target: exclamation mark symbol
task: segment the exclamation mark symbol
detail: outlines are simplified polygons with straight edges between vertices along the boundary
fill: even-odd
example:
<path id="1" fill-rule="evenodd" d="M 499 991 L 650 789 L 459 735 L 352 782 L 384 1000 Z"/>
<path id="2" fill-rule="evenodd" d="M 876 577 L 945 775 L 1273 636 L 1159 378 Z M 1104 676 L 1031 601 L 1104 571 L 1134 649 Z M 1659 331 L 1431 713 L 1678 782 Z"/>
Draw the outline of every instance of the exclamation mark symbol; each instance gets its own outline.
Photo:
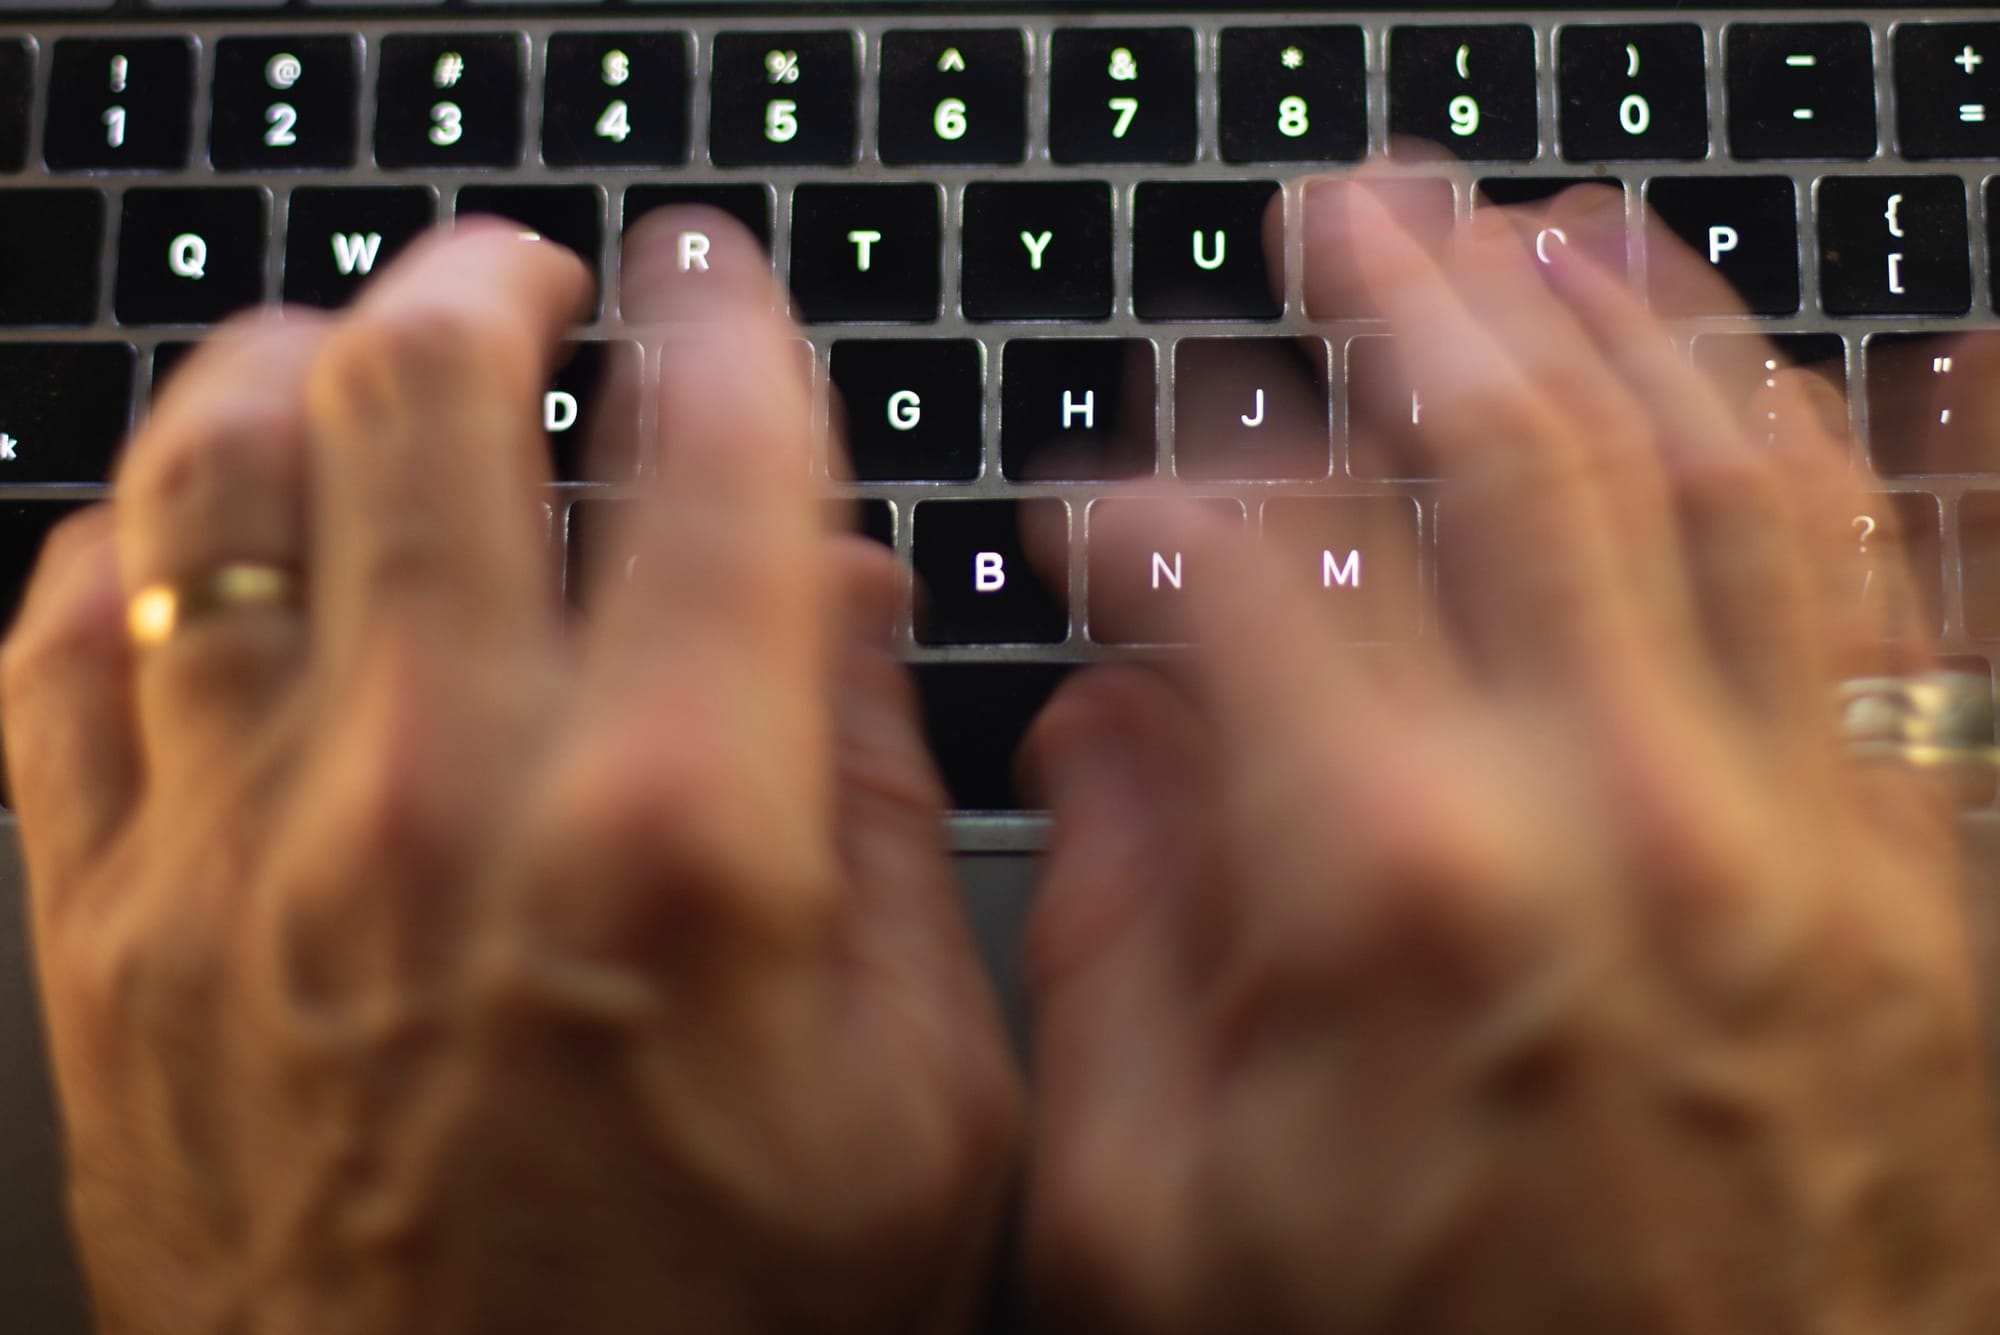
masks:
<path id="1" fill-rule="evenodd" d="M 110 90 L 115 93 L 125 92 L 128 67 L 127 58 L 122 55 L 114 55 L 110 61 Z"/>

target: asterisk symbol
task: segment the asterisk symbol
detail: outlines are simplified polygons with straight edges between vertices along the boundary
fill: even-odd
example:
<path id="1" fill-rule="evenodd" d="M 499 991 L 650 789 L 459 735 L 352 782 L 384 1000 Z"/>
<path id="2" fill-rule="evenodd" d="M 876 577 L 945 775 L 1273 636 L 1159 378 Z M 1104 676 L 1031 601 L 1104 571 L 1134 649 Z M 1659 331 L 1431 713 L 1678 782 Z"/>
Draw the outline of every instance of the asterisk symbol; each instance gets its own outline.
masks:
<path id="1" fill-rule="evenodd" d="M 1304 60 L 1304 53 L 1298 46 L 1289 46 L 1281 53 L 1281 62 L 1288 69 L 1297 69 L 1303 66 Z"/>

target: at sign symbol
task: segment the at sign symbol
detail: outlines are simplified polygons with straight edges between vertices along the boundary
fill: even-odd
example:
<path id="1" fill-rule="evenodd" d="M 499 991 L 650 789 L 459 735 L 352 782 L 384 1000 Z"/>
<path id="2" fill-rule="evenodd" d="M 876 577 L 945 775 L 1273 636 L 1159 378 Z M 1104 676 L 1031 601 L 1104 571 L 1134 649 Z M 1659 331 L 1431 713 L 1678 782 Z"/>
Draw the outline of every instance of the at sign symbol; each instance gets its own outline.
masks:
<path id="1" fill-rule="evenodd" d="M 302 64 L 297 56 L 287 53 L 275 54 L 267 63 L 264 74 L 270 87 L 279 90 L 287 90 L 294 86 L 302 76 Z"/>

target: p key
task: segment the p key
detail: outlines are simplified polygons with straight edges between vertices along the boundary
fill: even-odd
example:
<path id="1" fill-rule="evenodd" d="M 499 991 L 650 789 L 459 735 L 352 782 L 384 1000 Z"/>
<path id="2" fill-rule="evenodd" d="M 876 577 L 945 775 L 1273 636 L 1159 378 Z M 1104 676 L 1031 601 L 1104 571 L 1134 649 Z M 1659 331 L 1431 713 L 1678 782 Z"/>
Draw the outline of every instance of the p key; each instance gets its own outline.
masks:
<path id="1" fill-rule="evenodd" d="M 1744 306 L 1753 314 L 1789 315 L 1798 311 L 1801 299 L 1797 203 L 1794 182 L 1788 177 L 1658 177 L 1646 183 L 1647 208 L 1733 285 Z M 1656 309 L 1671 316 L 1726 315 L 1736 313 L 1689 286 L 1669 266 L 1654 262 L 1650 267 L 1650 297 Z"/>
<path id="2" fill-rule="evenodd" d="M 351 165 L 355 155 L 358 46 L 352 37 L 297 35 L 285 38 L 229 37 L 217 42 L 210 144 L 210 158 L 219 170 L 296 169 L 334 169 Z"/>
<path id="3" fill-rule="evenodd" d="M 1390 133 L 1431 141 L 1467 160 L 1529 160 L 1536 156 L 1538 141 L 1535 43 L 1532 29 L 1525 25 L 1455 27 L 1399 26 L 1389 36 Z"/>

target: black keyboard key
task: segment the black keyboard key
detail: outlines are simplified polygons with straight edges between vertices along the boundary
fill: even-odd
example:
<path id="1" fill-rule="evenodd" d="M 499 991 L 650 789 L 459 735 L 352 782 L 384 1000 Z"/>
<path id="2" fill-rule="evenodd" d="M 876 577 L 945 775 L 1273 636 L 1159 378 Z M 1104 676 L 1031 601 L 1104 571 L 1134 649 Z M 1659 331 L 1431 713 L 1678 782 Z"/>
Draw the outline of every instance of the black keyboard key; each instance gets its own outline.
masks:
<path id="1" fill-rule="evenodd" d="M 89 188 L 0 192 L 0 325 L 86 325 L 95 319 L 98 300 L 98 278 L 105 223 L 105 201 L 101 192 Z"/>
<path id="2" fill-rule="evenodd" d="M 196 340 L 163 340 L 155 345 L 152 353 L 149 403 L 156 406 L 170 377 L 201 344 Z"/>
<path id="3" fill-rule="evenodd" d="M 1019 481 L 1076 480 L 1114 480 L 1153 474 L 1157 460 L 1154 348 L 1144 339 L 1015 339 L 1006 344 L 1002 357 L 1002 458 L 1005 477 Z"/>
<path id="4" fill-rule="evenodd" d="M 108 480 L 112 461 L 130 424 L 135 362 L 133 348 L 123 343 L 7 344 L 0 344 L 0 483 L 101 483 Z"/>
<path id="5" fill-rule="evenodd" d="M 553 166 L 667 167 L 687 161 L 689 126 L 689 40 L 682 32 L 557 32 L 548 41 L 541 151 L 546 162 Z"/>
<path id="6" fill-rule="evenodd" d="M 1649 210 L 1689 247 L 1725 276 L 1752 314 L 1794 314 L 1800 307 L 1799 243 L 1796 192 L 1790 177 L 1668 177 L 1652 179 L 1645 188 Z M 1651 296 L 1656 308 L 1673 315 L 1714 315 L 1734 312 L 1703 308 L 1695 295 L 1655 265 Z"/>
<path id="7" fill-rule="evenodd" d="M 166 170 L 184 167 L 188 157 L 194 74 L 194 51 L 191 41 L 181 37 L 64 38 L 54 44 L 43 158 L 53 170 Z"/>
<path id="8" fill-rule="evenodd" d="M 1015 756 L 1025 735 L 1059 685 L 1079 665 L 1071 663 L 923 663 L 913 668 L 928 741 L 953 808 L 968 811 L 1008 811 L 1022 808 L 1028 797 L 1016 789 Z"/>
<path id="9" fill-rule="evenodd" d="M 854 478 L 862 481 L 969 481 L 981 472 L 984 410 L 982 350 L 977 342 L 968 340 L 844 340 L 834 344 L 830 357 L 830 379 L 844 409 L 845 437 Z"/>
<path id="10" fill-rule="evenodd" d="M 1053 35 L 1050 77 L 1050 155 L 1058 163 L 1191 162 L 1196 157 L 1198 130 L 1195 35 L 1187 28 L 1131 30 L 1063 28 Z"/>
<path id="11" fill-rule="evenodd" d="M 711 100 L 710 149 L 713 160 L 723 166 L 797 165 L 844 165 L 855 160 L 857 133 L 858 57 L 854 36 L 847 32 L 740 32 L 719 34 L 714 42 Z"/>
<path id="12" fill-rule="evenodd" d="M 210 141 L 210 160 L 220 170 L 338 169 L 354 164 L 356 145 L 358 43 L 351 37 L 296 35 L 281 38 L 227 37 L 217 42 Z"/>
<path id="13" fill-rule="evenodd" d="M 964 195 L 962 302 L 966 317 L 978 321 L 1109 318 L 1113 297 L 1111 190 L 1105 182 L 1082 181 L 1049 183 L 971 183 Z"/>
<path id="14" fill-rule="evenodd" d="M 374 144 L 377 163 L 388 168 L 455 167 L 504 167 L 520 160 L 524 52 L 522 38 L 509 33 L 395 34 L 382 39 Z"/>
<path id="15" fill-rule="evenodd" d="M 729 214 L 755 235 L 767 252 L 771 249 L 773 222 L 772 190 L 765 185 L 634 185 L 625 191 L 623 226 L 628 230 L 648 213 L 660 208 L 693 205 L 707 206 Z"/>
<path id="16" fill-rule="evenodd" d="M 1019 30 L 950 30 L 890 31 L 881 41 L 879 140 L 882 159 L 890 164 L 1015 164 L 1024 160 L 1026 149 L 1027 55 Z"/>
<path id="17" fill-rule="evenodd" d="M 1200 562 L 1170 538 L 1172 517 L 1158 502 L 1103 498 L 1090 504 L 1086 518 L 1088 577 L 1086 630 L 1092 642 L 1109 645 L 1164 645 L 1188 642 L 1183 605 L 1191 586 L 1200 586 L 1209 578 Z M 1240 500 L 1226 499 L 1198 501 L 1220 522 L 1242 526 L 1246 512 Z"/>
<path id="18" fill-rule="evenodd" d="M 916 601 L 915 637 L 923 646 L 1061 643 L 1067 636 L 1066 586 L 1068 530 L 1067 505 L 1058 499 L 1016 501 L 924 501 L 914 507 L 912 563 L 921 587 Z M 1049 564 L 1045 573 L 1030 557 L 1030 552 Z"/>
<path id="19" fill-rule="evenodd" d="M 347 304 L 374 273 L 390 264 L 399 252 L 436 221 L 436 199 L 429 187 L 312 188 L 295 188 L 290 197 L 283 289 L 285 301 L 332 308 Z"/>
<path id="20" fill-rule="evenodd" d="M 1821 300 L 1828 313 L 1839 315 L 1959 315 L 1971 309 L 1971 287 L 1968 227 L 1964 184 L 1958 177 L 1828 176 L 1818 183 Z"/>
<path id="21" fill-rule="evenodd" d="M 1365 43 L 1361 29 L 1353 26 L 1226 28 L 1219 41 L 1220 151 L 1228 162 L 1317 162 L 1360 159 L 1367 147 Z"/>
<path id="22" fill-rule="evenodd" d="M 562 482 L 625 481 L 633 477 L 637 466 L 638 399 L 642 360 L 640 345 L 626 341 L 583 341 L 571 345 L 569 356 L 556 373 L 542 403 L 543 426 L 550 448 L 555 479 Z"/>
<path id="23" fill-rule="evenodd" d="M 1903 23 L 1895 27 L 1893 59 L 1896 96 L 1898 149 L 1907 159 L 2000 158 L 2000 23 Z"/>
<path id="24" fill-rule="evenodd" d="M 134 188 L 124 194 L 113 312 L 124 324 L 210 324 L 263 299 L 266 199 L 260 189 L 190 189 Z"/>
<path id="25" fill-rule="evenodd" d="M 1563 157 L 1573 161 L 1695 160 L 1706 156 L 1709 144 L 1706 67 L 1702 31 L 1691 23 L 1634 25 L 1564 25 L 1558 36 L 1558 121 Z"/>
<path id="26" fill-rule="evenodd" d="M 1375 496 L 1285 498 L 1266 501 L 1263 510 L 1263 536 L 1290 570 L 1324 595 L 1325 606 L 1340 638 L 1354 643 L 1408 639 L 1418 633 L 1422 607 L 1418 505 L 1408 496 Z"/>
<path id="27" fill-rule="evenodd" d="M 1693 339 L 1692 361 L 1740 420 L 1747 420 L 1757 394 L 1773 385 L 1776 374 L 1793 369 L 1807 372 L 1822 380 L 1832 392 L 1825 397 L 1828 430 L 1844 436 L 1848 425 L 1846 355 L 1845 342 L 1838 334 L 1777 334 L 1704 333 Z"/>
<path id="28" fill-rule="evenodd" d="M 1978 639 L 2000 638 L 2000 491 L 1968 491 L 1958 505 L 1966 632 Z"/>
<path id="29" fill-rule="evenodd" d="M 1570 191 L 1585 187 L 1613 190 L 1623 194 L 1624 182 L 1616 177 L 1572 176 L 1490 176 L 1479 178 L 1473 200 L 1475 207 L 1487 206 L 1516 207 L 1550 202 Z"/>
<path id="30" fill-rule="evenodd" d="M 1265 255 L 1265 238 L 1283 236 L 1282 217 L 1267 231 L 1272 208 L 1283 209 L 1276 181 L 1197 182 L 1142 182 L 1135 190 L 1133 297 L 1135 313 L 1144 320 L 1271 320 L 1283 313 L 1284 255 Z"/>
<path id="31" fill-rule="evenodd" d="M 1878 604 L 1902 577 L 1902 592 L 1916 601 L 1910 610 L 1916 625 L 1931 635 L 1941 631 L 1943 620 L 1942 550 L 1939 502 L 1930 494 L 1905 492 L 1879 494 L 1865 499 L 1865 509 L 1854 517 L 1853 532 L 1863 561 L 1855 594 L 1859 609 Z"/>
<path id="32" fill-rule="evenodd" d="M 0 172 L 18 171 L 25 165 L 33 86 L 33 58 L 26 41 L 19 39 L 0 40 Z"/>
<path id="33" fill-rule="evenodd" d="M 1939 334 L 1879 334 L 1866 340 L 1865 359 L 1870 452 L 1875 472 L 1887 476 L 1969 473 L 2000 473 L 2000 331 L 1974 331 Z"/>
<path id="34" fill-rule="evenodd" d="M 1858 159 L 1873 156 L 1877 143 L 1872 37 L 1869 26 L 1859 22 L 1788 24 L 1734 23 L 1727 30 L 1725 64 L 1731 153 L 1742 159 Z"/>
<path id="35" fill-rule="evenodd" d="M 941 296 L 941 193 L 932 183 L 876 185 L 801 185 L 793 195 L 790 285 L 801 317 L 807 322 L 928 321 L 938 318 Z"/>
<path id="36" fill-rule="evenodd" d="M 864 498 L 846 507 L 846 513 L 843 517 L 850 531 L 877 543 L 893 551 L 895 544 L 896 520 L 896 507 L 894 503 L 880 498 Z"/>
<path id="37" fill-rule="evenodd" d="M 1465 160 L 1529 160 L 1536 155 L 1539 135 L 1536 62 L 1533 30 L 1524 24 L 1452 27 L 1398 26 L 1389 35 L 1390 134 L 1435 142 Z"/>
<path id="38" fill-rule="evenodd" d="M 1177 476 L 1205 480 L 1312 480 L 1326 477 L 1330 466 L 1331 424 L 1327 377 L 1327 350 L 1323 340 L 1284 338 L 1186 338 L 1174 345 L 1174 459 Z"/>
<path id="39" fill-rule="evenodd" d="M 465 186 L 458 192 L 455 216 L 494 215 L 522 224 L 524 228 L 570 249 L 581 258 L 595 280 L 600 268 L 603 199 L 597 186 Z"/>
<path id="40" fill-rule="evenodd" d="M 43 545 L 51 531 L 66 518 L 84 508 L 87 502 L 50 500 L 0 503 L 0 636 L 9 631 L 36 566 Z"/>

